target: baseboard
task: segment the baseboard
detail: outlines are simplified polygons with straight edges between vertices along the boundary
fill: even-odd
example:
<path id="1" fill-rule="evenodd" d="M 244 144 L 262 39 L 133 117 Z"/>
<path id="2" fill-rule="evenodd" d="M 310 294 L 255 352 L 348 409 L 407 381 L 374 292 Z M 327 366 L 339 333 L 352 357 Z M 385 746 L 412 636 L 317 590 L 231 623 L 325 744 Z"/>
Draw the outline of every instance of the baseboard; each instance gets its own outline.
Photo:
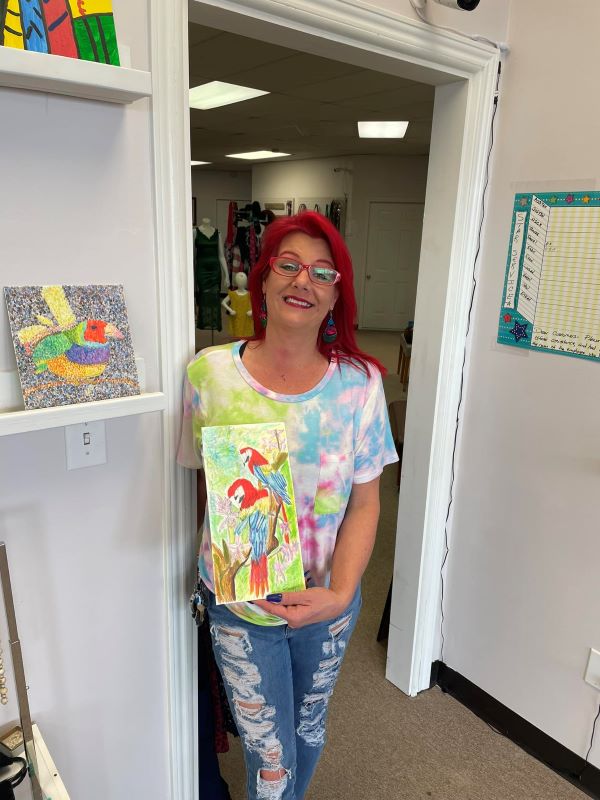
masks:
<path id="1" fill-rule="evenodd" d="M 589 763 L 586 767 L 584 759 L 571 751 L 534 726 L 457 672 L 439 660 L 432 664 L 431 685 L 437 685 L 468 708 L 497 731 L 511 740 L 589 796 L 600 800 L 600 770 Z"/>

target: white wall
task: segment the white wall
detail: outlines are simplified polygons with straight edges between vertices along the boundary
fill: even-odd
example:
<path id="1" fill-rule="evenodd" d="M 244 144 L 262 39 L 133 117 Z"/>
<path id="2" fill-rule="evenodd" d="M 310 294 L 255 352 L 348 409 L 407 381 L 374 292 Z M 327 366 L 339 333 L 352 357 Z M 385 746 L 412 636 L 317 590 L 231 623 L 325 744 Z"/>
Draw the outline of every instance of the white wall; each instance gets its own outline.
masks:
<path id="1" fill-rule="evenodd" d="M 599 513 L 600 437 L 597 406 L 600 393 L 600 368 L 592 362 L 496 345 L 496 340 L 514 191 L 545 187 L 596 188 L 600 168 L 598 145 L 600 114 L 586 76 L 597 75 L 596 41 L 600 23 L 598 0 L 581 0 L 574 7 L 559 0 L 517 0 L 511 4 L 510 53 L 504 72 L 470 354 L 470 368 L 463 418 L 448 569 L 444 661 L 574 752 L 585 756 L 600 695 L 582 681 L 590 646 L 600 647 Z M 600 746 L 597 742 L 590 759 L 600 767 Z"/>
<path id="2" fill-rule="evenodd" d="M 107 421 L 107 465 L 66 472 L 63 429 L 0 438 L 0 537 L 7 545 L 32 713 L 45 738 L 72 798 L 124 800 L 133 797 L 161 800 L 168 796 L 168 742 L 162 520 L 162 449 L 160 417 L 154 414 Z M 145 359 L 149 390 L 159 389 L 158 339 L 155 271 L 150 102 L 145 100 L 126 107 L 2 88 L 0 106 L 4 143 L 10 143 L 10 157 L 3 160 L 0 220 L 2 285 L 34 283 L 124 283 L 136 353 Z M 149 10 L 147 0 L 114 0 L 119 41 L 131 47 L 132 67 L 148 69 Z M 0 309 L 0 370 L 15 369 L 5 311 Z M 0 708 L 0 726 L 16 721 L 18 714 L 13 677 L 8 670 L 9 704 Z M 5 658 L 9 661 L 4 614 L 0 613 L 0 632 Z"/>
<path id="3" fill-rule="evenodd" d="M 351 168 L 351 159 L 345 157 L 333 158 L 310 159 L 280 163 L 275 162 L 253 166 L 252 183 L 253 198 L 262 201 L 271 199 L 318 196 L 338 197 L 351 192 L 351 174 L 343 170 Z M 342 171 L 334 172 L 334 168 L 342 168 Z"/>
<path id="4" fill-rule="evenodd" d="M 243 171 L 229 171 L 211 170 L 206 167 L 197 167 L 192 169 L 192 196 L 196 198 L 198 224 L 202 217 L 209 217 L 212 221 L 217 221 L 217 200 L 233 200 L 252 199 L 252 174 L 251 170 Z"/>
<path id="5" fill-rule="evenodd" d="M 427 0 L 424 12 L 428 20 L 436 24 L 454 28 L 472 35 L 482 35 L 498 41 L 505 41 L 507 36 L 508 10 L 511 0 L 482 0 L 476 11 L 466 12 L 439 5 L 433 0 Z M 408 0 L 366 0 L 365 5 L 402 15 L 417 20 L 417 15 Z"/>

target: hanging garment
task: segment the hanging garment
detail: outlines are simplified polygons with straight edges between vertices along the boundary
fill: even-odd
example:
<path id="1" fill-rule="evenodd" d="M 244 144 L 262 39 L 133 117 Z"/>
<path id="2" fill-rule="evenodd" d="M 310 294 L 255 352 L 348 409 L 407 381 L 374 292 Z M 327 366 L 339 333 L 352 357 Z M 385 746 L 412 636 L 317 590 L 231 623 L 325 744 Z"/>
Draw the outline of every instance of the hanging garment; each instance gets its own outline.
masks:
<path id="1" fill-rule="evenodd" d="M 258 259 L 258 244 L 256 231 L 255 226 L 251 226 L 249 233 L 249 248 L 250 270 L 254 267 Z"/>
<path id="2" fill-rule="evenodd" d="M 230 290 L 228 293 L 231 309 L 236 312 L 235 316 L 231 315 L 228 318 L 229 331 L 232 337 L 236 339 L 249 337 L 254 335 L 254 326 L 252 317 L 249 317 L 247 313 L 251 308 L 250 292 L 246 292 L 241 295 L 235 290 Z"/>
<path id="3" fill-rule="evenodd" d="M 237 210 L 237 203 L 234 201 L 230 201 L 228 209 L 227 234 L 224 246 L 224 254 L 227 265 L 230 285 L 233 281 L 234 267 L 234 246 L 236 230 L 235 223 L 235 213 Z"/>
<path id="4" fill-rule="evenodd" d="M 221 281 L 221 267 L 219 257 L 219 232 L 215 229 L 212 235 L 208 238 L 199 228 L 196 233 L 195 242 L 194 291 L 197 310 L 196 317 L 196 329 L 209 329 L 221 331 L 222 327 L 221 316 L 220 291 Z"/>
<path id="5" fill-rule="evenodd" d="M 241 270 L 248 274 L 250 267 L 250 247 L 249 243 L 250 227 L 247 223 L 244 226 L 242 223 L 238 223 L 235 243 L 239 249 L 241 262 Z"/>

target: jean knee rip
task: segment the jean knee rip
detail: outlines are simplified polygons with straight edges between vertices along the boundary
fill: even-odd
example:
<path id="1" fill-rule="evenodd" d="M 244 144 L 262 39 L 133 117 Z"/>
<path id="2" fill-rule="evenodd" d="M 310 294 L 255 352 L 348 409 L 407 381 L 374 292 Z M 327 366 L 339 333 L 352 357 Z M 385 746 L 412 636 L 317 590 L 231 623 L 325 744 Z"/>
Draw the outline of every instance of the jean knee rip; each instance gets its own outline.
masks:
<path id="1" fill-rule="evenodd" d="M 259 769 L 257 776 L 257 797 L 260 800 L 281 800 L 287 786 L 289 778 L 289 771 L 286 770 L 280 778 L 272 780 L 268 780 L 262 777 Z"/>
<path id="2" fill-rule="evenodd" d="M 325 723 L 329 699 L 332 694 L 346 646 L 346 641 L 341 638 L 351 624 L 352 614 L 348 614 L 330 625 L 328 629 L 330 638 L 323 643 L 322 648 L 323 658 L 319 663 L 318 669 L 313 675 L 313 685 L 311 691 L 304 696 L 299 714 L 300 720 L 297 730 L 297 735 L 309 746 L 319 747 L 323 745 L 325 740 Z"/>
<path id="3" fill-rule="evenodd" d="M 275 770 L 282 769 L 282 746 L 277 736 L 274 721 L 276 712 L 274 707 L 267 705 L 265 698 L 258 690 L 262 680 L 258 666 L 251 660 L 252 646 L 248 633 L 242 628 L 212 624 L 211 630 L 222 659 L 223 678 L 231 686 L 233 697 L 233 708 L 238 726 L 248 749 L 258 753 L 263 761 L 262 769 Z M 259 776 L 259 788 L 262 783 L 279 785 L 285 780 L 281 793 L 286 787 L 288 772 L 278 781 L 267 781 Z M 259 790 L 258 797 L 267 800 L 277 800 L 282 795 L 269 793 L 262 795 Z"/>

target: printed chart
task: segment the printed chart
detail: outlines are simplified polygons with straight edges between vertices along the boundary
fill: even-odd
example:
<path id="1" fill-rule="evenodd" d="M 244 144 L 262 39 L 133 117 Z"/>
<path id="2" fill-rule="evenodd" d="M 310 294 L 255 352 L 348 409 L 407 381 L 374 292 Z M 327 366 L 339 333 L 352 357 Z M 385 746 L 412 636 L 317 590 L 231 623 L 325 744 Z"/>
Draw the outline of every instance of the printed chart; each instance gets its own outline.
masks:
<path id="1" fill-rule="evenodd" d="M 589 359 L 600 359 L 600 192 L 572 192 L 568 193 L 539 193 L 517 194 L 515 198 L 502 305 L 499 322 L 498 343 Z"/>

